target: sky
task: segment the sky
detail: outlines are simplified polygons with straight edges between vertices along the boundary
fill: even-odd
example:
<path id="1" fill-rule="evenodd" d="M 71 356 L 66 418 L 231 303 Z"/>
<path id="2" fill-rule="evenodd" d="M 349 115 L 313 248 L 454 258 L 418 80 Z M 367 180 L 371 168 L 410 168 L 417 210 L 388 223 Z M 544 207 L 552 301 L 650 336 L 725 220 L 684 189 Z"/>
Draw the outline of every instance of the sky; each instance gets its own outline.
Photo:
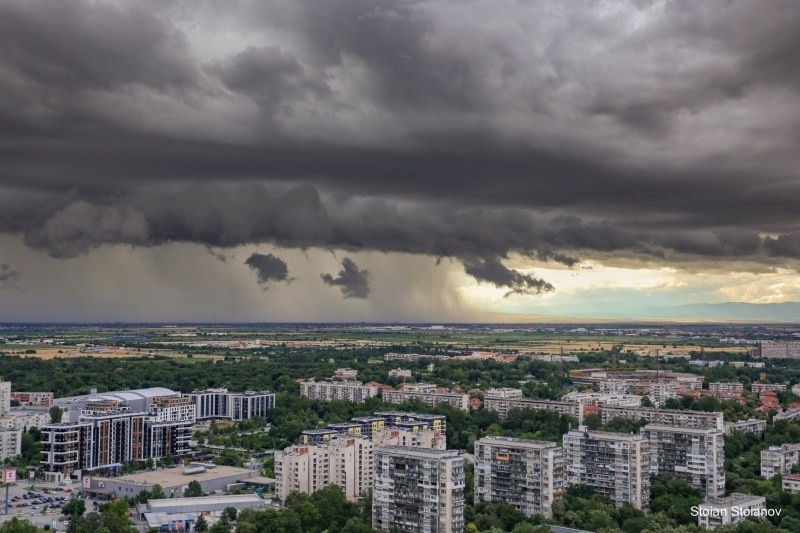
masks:
<path id="1" fill-rule="evenodd" d="M 354 321 L 447 322 L 674 317 L 690 305 L 730 302 L 773 304 L 800 301 L 800 3 L 792 0 L 751 1 L 335 0 L 191 0 L 92 1 L 0 0 L 0 321 Z"/>

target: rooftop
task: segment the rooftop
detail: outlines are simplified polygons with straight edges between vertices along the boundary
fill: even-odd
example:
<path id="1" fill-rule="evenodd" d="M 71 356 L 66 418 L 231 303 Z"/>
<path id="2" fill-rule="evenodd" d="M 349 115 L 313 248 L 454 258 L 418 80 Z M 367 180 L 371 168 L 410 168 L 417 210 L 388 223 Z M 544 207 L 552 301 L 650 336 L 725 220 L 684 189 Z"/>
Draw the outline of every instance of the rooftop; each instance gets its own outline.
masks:
<path id="1" fill-rule="evenodd" d="M 165 488 L 173 488 L 179 486 L 187 485 L 190 481 L 195 480 L 201 483 L 225 477 L 239 477 L 245 479 L 254 475 L 255 471 L 246 469 L 226 466 L 218 466 L 214 468 L 192 474 L 184 474 L 184 468 L 172 468 L 136 473 L 113 478 L 92 478 L 116 483 L 152 486 L 158 484 Z"/>
<path id="2" fill-rule="evenodd" d="M 727 507 L 740 506 L 757 503 L 765 501 L 765 497 L 751 494 L 737 493 L 733 493 L 728 496 L 720 498 L 713 498 L 706 501 L 701 504 L 701 507 Z"/>
<path id="3" fill-rule="evenodd" d="M 493 436 L 487 436 L 489 437 L 484 437 L 478 440 L 477 443 L 486 444 L 513 444 L 521 447 L 544 448 L 555 447 L 559 445 L 555 442 L 516 438 L 515 437 Z"/>
<path id="4" fill-rule="evenodd" d="M 674 433 L 686 434 L 685 433 L 702 435 L 703 434 L 712 434 L 716 433 L 720 434 L 723 432 L 714 428 L 693 428 L 664 424 L 649 424 L 640 431 L 646 431 L 650 430 L 655 431 L 664 431 Z"/>
<path id="5" fill-rule="evenodd" d="M 438 459 L 462 457 L 462 450 L 448 449 L 449 450 L 431 449 L 427 449 L 416 447 L 394 446 L 383 446 L 375 449 L 377 453 L 386 453 L 411 457 L 424 458 L 428 459 L 433 458 Z"/>
<path id="6" fill-rule="evenodd" d="M 188 506 L 196 506 L 209 509 L 213 507 L 235 504 L 247 504 L 251 503 L 255 506 L 259 506 L 264 505 L 264 500 L 259 496 L 255 494 L 243 494 L 241 495 L 232 495 L 210 496 L 187 498 L 176 498 L 149 500 L 146 506 L 153 512 L 168 512 L 169 509 Z"/>

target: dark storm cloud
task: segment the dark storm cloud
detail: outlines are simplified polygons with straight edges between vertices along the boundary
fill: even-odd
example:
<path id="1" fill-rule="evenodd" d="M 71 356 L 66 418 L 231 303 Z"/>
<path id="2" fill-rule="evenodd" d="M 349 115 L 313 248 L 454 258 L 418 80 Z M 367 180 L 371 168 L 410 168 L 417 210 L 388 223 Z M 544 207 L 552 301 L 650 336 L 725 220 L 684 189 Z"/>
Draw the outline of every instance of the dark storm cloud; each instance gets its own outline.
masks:
<path id="1" fill-rule="evenodd" d="M 0 48 L 0 232 L 23 234 L 27 244 L 57 257 L 73 257 L 104 245 L 153 246 L 186 241 L 219 248 L 266 243 L 283 247 L 386 251 L 458 258 L 472 275 L 512 290 L 546 290 L 539 280 L 505 268 L 501 261 L 515 253 L 572 266 L 588 254 L 640 254 L 675 261 L 690 257 L 799 258 L 796 198 L 800 196 L 796 146 L 800 140 L 800 32 L 800 6 L 795 2 L 659 2 L 559 3 L 499 1 L 496 5 L 435 0 L 353 0 L 216 3 L 142 2 L 133 7 L 105 2 L 10 0 L 0 3 Z"/>
<path id="2" fill-rule="evenodd" d="M 257 273 L 258 281 L 259 284 L 268 286 L 272 282 L 289 282 L 293 280 L 289 275 L 288 267 L 285 261 L 272 254 L 253 253 L 244 263 Z"/>
<path id="3" fill-rule="evenodd" d="M 369 272 L 365 269 L 359 270 L 358 266 L 349 258 L 345 257 L 342 261 L 342 268 L 336 277 L 326 273 L 321 275 L 322 282 L 330 286 L 339 287 L 345 298 L 355 298 L 366 299 L 370 292 L 369 282 L 370 276 Z"/>
<path id="4" fill-rule="evenodd" d="M 0 289 L 3 289 L 14 286 L 16 281 L 20 277 L 20 273 L 14 270 L 7 264 L 0 264 Z"/>
<path id="5" fill-rule="evenodd" d="M 498 258 L 478 259 L 464 261 L 465 272 L 477 280 L 490 283 L 499 288 L 510 288 L 506 296 L 513 294 L 537 294 L 554 290 L 553 285 L 546 281 L 532 275 L 524 274 L 508 268 L 503 265 Z"/>
<path id="6" fill-rule="evenodd" d="M 270 116 L 280 112 L 289 113 L 293 103 L 311 98 L 321 98 L 332 92 L 324 80 L 315 78 L 307 73 L 305 68 L 293 55 L 282 50 L 278 47 L 250 47 L 227 61 L 209 67 L 208 72 L 219 77 L 222 82 L 231 90 L 252 97 Z"/>

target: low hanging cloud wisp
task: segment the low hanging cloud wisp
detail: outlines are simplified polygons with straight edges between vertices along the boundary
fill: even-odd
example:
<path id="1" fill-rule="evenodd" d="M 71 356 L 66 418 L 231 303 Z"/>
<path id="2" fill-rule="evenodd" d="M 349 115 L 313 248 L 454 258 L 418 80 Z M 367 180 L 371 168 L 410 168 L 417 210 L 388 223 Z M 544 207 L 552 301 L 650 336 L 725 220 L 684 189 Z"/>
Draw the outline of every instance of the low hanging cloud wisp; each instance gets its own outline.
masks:
<path id="1" fill-rule="evenodd" d="M 326 273 L 321 275 L 322 282 L 330 286 L 338 286 L 345 298 L 354 298 L 367 299 L 370 292 L 370 288 L 369 283 L 370 275 L 367 269 L 360 270 L 354 261 L 346 257 L 342 261 L 342 269 L 336 277 Z"/>
<path id="2" fill-rule="evenodd" d="M 278 257 L 272 254 L 253 253 L 244 263 L 257 273 L 258 283 L 266 288 L 268 288 L 272 282 L 284 282 L 289 283 L 294 279 L 289 276 L 287 263 Z"/>
<path id="3" fill-rule="evenodd" d="M 499 258 L 493 257 L 484 259 L 471 259 L 464 262 L 465 272 L 479 281 L 490 283 L 496 287 L 511 289 L 504 295 L 507 297 L 513 294 L 538 294 L 555 290 L 552 284 L 540 278 L 508 268 L 501 263 Z"/>
<path id="4" fill-rule="evenodd" d="M 0 289 L 10 288 L 15 286 L 16 280 L 20 277 L 20 273 L 12 268 L 7 264 L 0 264 Z"/>

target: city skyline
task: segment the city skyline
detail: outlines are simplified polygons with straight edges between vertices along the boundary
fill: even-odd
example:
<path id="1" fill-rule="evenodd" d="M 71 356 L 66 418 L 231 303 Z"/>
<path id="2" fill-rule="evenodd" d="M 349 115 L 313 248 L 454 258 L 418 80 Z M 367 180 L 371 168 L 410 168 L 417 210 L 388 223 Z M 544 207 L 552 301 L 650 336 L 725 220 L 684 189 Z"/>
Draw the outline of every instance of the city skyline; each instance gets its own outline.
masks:
<path id="1" fill-rule="evenodd" d="M 504 0 L 487 5 L 439 0 L 240 1 L 236 3 L 81 1 L 66 3 L 11 0 L 0 3 L 0 161 L 0 322 L 281 322 L 515 322 L 605 320 L 795 320 L 800 294 L 800 228 L 797 223 L 799 102 L 800 6 L 795 2 L 523 2 Z"/>

